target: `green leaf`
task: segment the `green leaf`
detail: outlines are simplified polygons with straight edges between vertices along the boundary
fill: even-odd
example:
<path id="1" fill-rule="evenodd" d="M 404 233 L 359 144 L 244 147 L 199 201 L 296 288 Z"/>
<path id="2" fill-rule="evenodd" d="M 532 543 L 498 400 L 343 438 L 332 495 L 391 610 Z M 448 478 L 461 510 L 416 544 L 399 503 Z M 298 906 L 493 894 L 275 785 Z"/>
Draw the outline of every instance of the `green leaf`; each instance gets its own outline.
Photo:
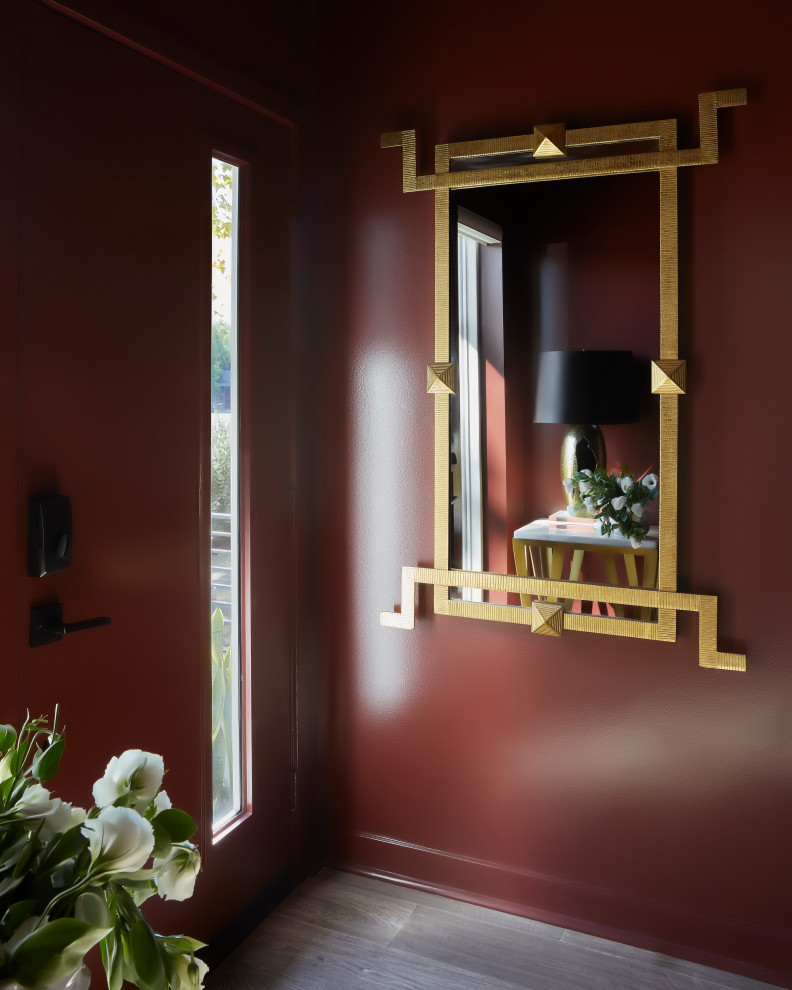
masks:
<path id="1" fill-rule="evenodd" d="M 77 859 L 89 846 L 88 838 L 82 833 L 80 825 L 76 825 L 51 841 L 48 845 L 39 865 L 41 873 L 71 859 Z"/>
<path id="2" fill-rule="evenodd" d="M 32 767 L 32 776 L 38 780 L 44 782 L 51 780 L 56 775 L 65 745 L 65 737 L 61 734 L 53 738 L 49 746 L 43 749 L 39 748 L 33 760 Z"/>
<path id="3" fill-rule="evenodd" d="M 8 802 L 9 795 L 14 785 L 14 777 L 7 777 L 0 785 L 0 799 L 4 805 Z M 0 774 L 7 766 L 10 770 L 10 761 L 7 753 L 1 762 L 0 760 Z"/>
<path id="4" fill-rule="evenodd" d="M 132 897 L 126 889 L 115 881 L 113 888 L 116 900 L 116 905 L 120 917 L 130 928 L 142 920 L 142 916 Z"/>
<path id="5" fill-rule="evenodd" d="M 172 842 L 183 842 L 191 838 L 197 830 L 197 824 L 187 813 L 175 808 L 162 810 L 154 819 L 152 823 L 163 827 L 167 832 Z"/>
<path id="6" fill-rule="evenodd" d="M 13 871 L 16 867 L 23 849 L 28 841 L 27 834 L 23 826 L 20 824 L 13 828 L 13 836 L 10 828 L 6 835 L 9 840 L 9 844 L 3 851 L 0 861 L 0 873 Z"/>
<path id="7" fill-rule="evenodd" d="M 7 877 L 0 881 L 0 898 L 4 898 L 20 884 L 21 884 L 24 878 L 23 876 Z"/>
<path id="8" fill-rule="evenodd" d="M 11 932 L 16 931 L 21 924 L 29 917 L 34 914 L 39 905 L 37 900 L 23 900 L 15 903 L 10 906 L 3 917 L 2 922 L 4 928 Z"/>
<path id="9" fill-rule="evenodd" d="M 109 929 L 113 927 L 113 922 L 101 888 L 89 888 L 77 897 L 74 907 L 74 916 L 96 928 Z"/>
<path id="10" fill-rule="evenodd" d="M 6 724 L 0 724 L 0 751 L 4 751 L 9 749 L 15 744 L 17 737 L 16 731 L 13 726 Z"/>
<path id="11" fill-rule="evenodd" d="M 123 942 L 117 928 L 101 942 L 101 953 L 109 990 L 120 990 L 123 983 Z"/>
<path id="12" fill-rule="evenodd" d="M 81 965 L 86 952 L 107 935 L 110 929 L 97 928 L 73 918 L 61 918 L 46 924 L 21 940 L 9 954 L 8 971 L 12 979 L 28 988 L 40 988 L 65 978 Z"/>
<path id="13" fill-rule="evenodd" d="M 136 906 L 140 907 L 147 900 L 158 892 L 153 879 L 138 880 L 127 878 L 123 878 L 124 885 Z"/>
<path id="14" fill-rule="evenodd" d="M 19 877 L 23 876 L 31 857 L 36 850 L 39 844 L 37 834 L 33 832 L 29 833 L 27 841 L 20 852 L 18 860 L 14 870 L 14 875 Z"/>
<path id="15" fill-rule="evenodd" d="M 191 953 L 203 948 L 207 944 L 188 936 L 180 935 L 174 936 L 157 936 L 158 939 L 171 955 L 181 955 Z"/>
<path id="16" fill-rule="evenodd" d="M 131 927 L 128 943 L 132 962 L 139 978 L 139 983 L 155 990 L 164 990 L 165 976 L 163 961 L 158 944 L 150 927 L 144 920 L 140 919 Z"/>
<path id="17" fill-rule="evenodd" d="M 167 857 L 171 850 L 172 846 L 172 842 L 169 834 L 164 824 L 159 822 L 155 817 L 151 822 L 154 835 L 154 840 L 153 857 L 161 859 Z"/>

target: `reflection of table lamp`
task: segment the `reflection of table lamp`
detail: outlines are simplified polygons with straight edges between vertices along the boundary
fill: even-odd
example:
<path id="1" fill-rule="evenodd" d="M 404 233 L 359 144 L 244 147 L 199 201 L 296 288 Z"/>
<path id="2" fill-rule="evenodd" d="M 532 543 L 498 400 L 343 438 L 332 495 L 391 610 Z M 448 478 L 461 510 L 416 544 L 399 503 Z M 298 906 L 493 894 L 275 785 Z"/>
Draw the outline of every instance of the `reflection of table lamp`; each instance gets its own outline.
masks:
<path id="1" fill-rule="evenodd" d="M 563 439 L 561 453 L 561 480 L 572 476 L 575 471 L 586 469 L 607 471 L 607 459 L 604 438 L 599 424 L 621 424 L 639 421 L 635 368 L 631 351 L 582 350 L 578 351 L 548 351 L 540 353 L 534 422 L 568 424 L 570 428 Z M 588 514 L 581 507 L 577 515 Z"/>

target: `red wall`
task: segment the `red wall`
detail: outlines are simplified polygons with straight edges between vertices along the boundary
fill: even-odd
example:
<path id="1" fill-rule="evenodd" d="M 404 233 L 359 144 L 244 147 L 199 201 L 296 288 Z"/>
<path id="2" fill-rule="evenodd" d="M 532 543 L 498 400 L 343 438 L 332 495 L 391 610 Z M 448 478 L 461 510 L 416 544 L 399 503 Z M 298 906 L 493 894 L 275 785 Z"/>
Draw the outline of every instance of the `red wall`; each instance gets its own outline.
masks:
<path id="1" fill-rule="evenodd" d="M 315 181 L 321 234 L 317 347 L 323 373 L 318 494 L 324 528 L 319 588 L 323 687 L 325 691 L 323 824 L 331 863 L 454 892 L 461 897 L 789 985 L 790 788 L 788 550 L 789 459 L 780 447 L 789 358 L 789 136 L 788 7 L 762 0 L 722 19 L 720 4 L 673 4 L 638 14 L 635 5 L 434 3 L 409 16 L 403 5 L 383 0 L 373 20 L 364 6 L 323 28 L 325 60 Z M 381 132 L 417 128 L 420 172 L 431 170 L 435 142 L 526 132 L 537 123 L 563 121 L 570 127 L 678 116 L 682 146 L 697 146 L 697 93 L 747 85 L 749 105 L 719 113 L 721 163 L 681 174 L 681 354 L 689 362 L 690 394 L 681 401 L 679 587 L 720 596 L 719 648 L 748 652 L 745 674 L 699 669 L 696 617 L 681 616 L 676 645 L 571 633 L 550 642 L 522 628 L 433 616 L 430 593 L 422 590 L 415 632 L 380 628 L 377 615 L 400 599 L 400 566 L 432 563 L 433 406 L 424 391 L 425 365 L 433 354 L 433 195 L 401 193 L 401 153 L 378 148 Z"/>
<path id="2" fill-rule="evenodd" d="M 313 349 L 298 331 L 290 350 L 296 445 L 288 486 L 300 523 L 292 545 L 292 616 L 301 769 L 298 834 L 312 854 L 314 767 L 313 609 L 320 613 L 323 707 L 320 726 L 323 830 L 330 862 L 450 891 L 467 898 L 789 984 L 790 798 L 786 587 L 789 529 L 784 516 L 790 471 L 779 438 L 788 362 L 789 85 L 786 65 L 790 15 L 780 3 L 758 0 L 737 19 L 712 3 L 672 3 L 644 15 L 627 3 L 598 8 L 573 0 L 561 6 L 440 0 L 412 15 L 390 0 L 381 0 L 374 18 L 362 4 L 334 8 L 321 25 L 319 121 L 300 134 L 313 148 L 312 168 L 303 183 L 294 270 L 297 326 L 313 326 Z M 537 123 L 561 120 L 572 126 L 679 116 L 683 144 L 697 144 L 696 95 L 702 90 L 748 85 L 749 106 L 720 113 L 722 163 L 683 173 L 681 201 L 681 353 L 688 361 L 692 388 L 682 403 L 680 483 L 680 588 L 720 595 L 720 646 L 749 654 L 745 675 L 697 668 L 697 620 L 682 616 L 677 644 L 653 644 L 579 634 L 548 642 L 521 629 L 432 616 L 430 595 L 422 591 L 420 619 L 412 634 L 379 628 L 378 614 L 398 600 L 400 566 L 432 563 L 433 410 L 423 385 L 433 346 L 433 207 L 431 194 L 402 195 L 400 153 L 378 148 L 382 131 L 417 127 L 421 172 L 432 168 L 432 145 L 452 139 L 524 132 Z M 233 29 L 218 32 L 209 9 L 195 4 L 113 0 L 73 0 L 87 18 L 101 19 L 263 103 L 286 116 L 312 101 L 314 22 L 304 2 L 275 12 L 244 0 L 223 5 Z M 14 335 L 11 328 L 3 368 L 5 509 L 15 513 Z M 2 558 L 3 601 L 12 629 L 19 623 L 18 560 Z M 9 305 L 16 289 L 14 231 L 2 228 L 2 279 Z M 13 119 L 16 81 L 11 52 L 4 49 L 2 108 Z M 316 532 L 310 519 L 315 452 L 319 511 Z M 15 649 L 7 659 L 7 695 L 17 675 Z M 282 385 L 285 360 L 265 372 Z"/>

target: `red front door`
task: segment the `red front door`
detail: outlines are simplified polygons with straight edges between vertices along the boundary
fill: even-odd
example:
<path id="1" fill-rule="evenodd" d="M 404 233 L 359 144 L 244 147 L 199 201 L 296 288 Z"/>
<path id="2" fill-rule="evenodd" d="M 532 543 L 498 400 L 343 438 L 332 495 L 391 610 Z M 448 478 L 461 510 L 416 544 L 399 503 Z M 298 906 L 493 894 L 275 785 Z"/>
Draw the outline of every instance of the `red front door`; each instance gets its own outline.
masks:
<path id="1" fill-rule="evenodd" d="M 19 135 L 19 169 L 9 198 L 19 195 L 19 212 L 7 214 L 5 282 L 13 293 L 18 258 L 18 319 L 6 322 L 8 364 L 2 371 L 3 434 L 9 438 L 0 462 L 3 515 L 16 514 L 18 538 L 14 563 L 3 561 L 5 718 L 51 713 L 59 702 L 68 746 L 55 789 L 66 799 L 90 805 L 90 787 L 111 756 L 133 746 L 163 754 L 171 799 L 199 820 L 204 869 L 191 902 L 154 908 L 164 927 L 206 937 L 220 930 L 292 867 L 291 697 L 290 692 L 288 354 L 289 128 L 33 2 L 20 1 L 18 11 L 18 75 L 9 70 L 10 94 L 21 78 L 19 102 L 7 99 L 5 133 Z M 209 762 L 208 505 L 205 489 L 208 449 L 210 157 L 226 145 L 243 156 L 243 363 L 244 457 L 251 496 L 245 540 L 249 586 L 251 726 L 251 814 L 217 844 L 211 842 L 211 770 Z M 73 562 L 69 571 L 40 578 L 25 577 L 25 511 L 29 495 L 68 494 L 73 510 Z M 113 623 L 32 650 L 28 644 L 30 605 L 59 600 L 66 623 L 106 615 Z"/>

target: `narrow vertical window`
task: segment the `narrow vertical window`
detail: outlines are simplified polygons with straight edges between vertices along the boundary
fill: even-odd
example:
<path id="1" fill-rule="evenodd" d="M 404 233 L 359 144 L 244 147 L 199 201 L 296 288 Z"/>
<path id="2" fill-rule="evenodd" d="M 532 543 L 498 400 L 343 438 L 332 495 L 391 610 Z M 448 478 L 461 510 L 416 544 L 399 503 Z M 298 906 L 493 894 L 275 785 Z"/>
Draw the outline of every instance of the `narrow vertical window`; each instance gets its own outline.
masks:
<path id="1" fill-rule="evenodd" d="M 212 769 L 213 831 L 218 832 L 243 810 L 245 800 L 242 734 L 243 680 L 240 592 L 239 472 L 238 439 L 237 293 L 238 273 L 237 255 L 239 167 L 217 158 L 212 158 L 212 226 L 211 415 L 211 521 Z"/>

